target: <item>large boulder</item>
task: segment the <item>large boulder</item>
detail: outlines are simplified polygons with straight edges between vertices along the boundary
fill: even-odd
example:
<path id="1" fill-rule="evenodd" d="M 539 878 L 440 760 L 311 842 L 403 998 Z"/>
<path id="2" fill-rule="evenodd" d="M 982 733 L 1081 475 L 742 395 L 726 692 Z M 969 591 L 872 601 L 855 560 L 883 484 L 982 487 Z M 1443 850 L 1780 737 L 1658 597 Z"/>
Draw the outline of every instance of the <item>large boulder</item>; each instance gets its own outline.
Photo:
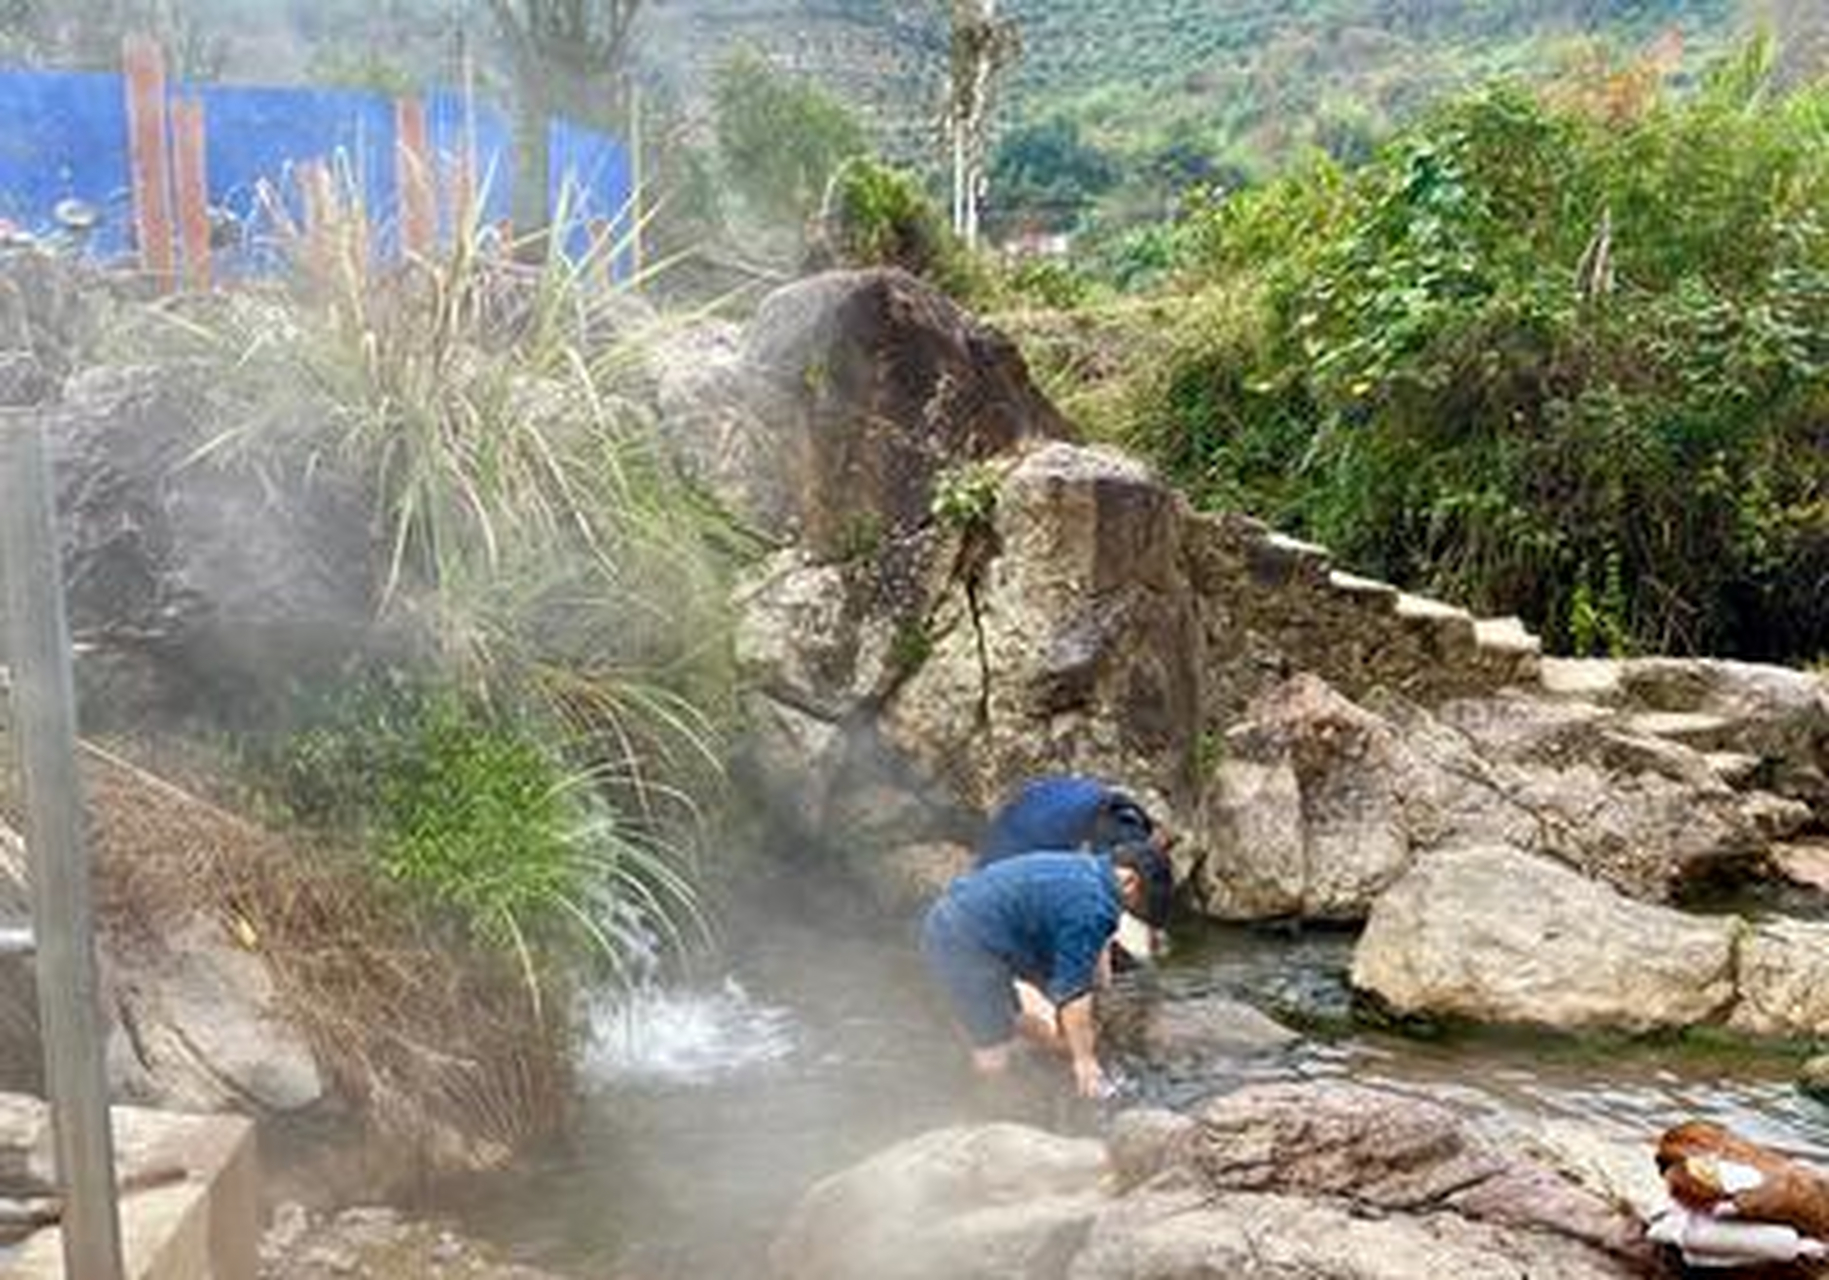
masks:
<path id="1" fill-rule="evenodd" d="M 1445 1108 L 1415 1098 L 1342 1084 L 1255 1087 L 1215 1100 L 1191 1117 L 1143 1110 L 1118 1117 L 1107 1159 L 1098 1145 L 1009 1126 L 946 1130 L 906 1142 L 819 1184 L 803 1199 L 771 1252 L 774 1275 L 800 1280 L 1025 1278 L 1032 1280 L 1194 1280 L 1216 1276 L 1255 1280 L 1446 1276 L 1617 1278 L 1650 1274 L 1650 1258 L 1636 1221 L 1570 1179 L 1492 1145 Z"/>
<path id="2" fill-rule="evenodd" d="M 331 668 L 371 640 L 375 585 L 370 575 L 370 509 L 362 494 L 324 468 L 302 485 L 276 485 L 265 469 L 291 465 L 277 443 L 263 451 L 260 466 L 228 462 L 236 449 L 213 435 L 209 373 L 202 366 L 166 365 L 97 369 L 73 377 L 50 419 L 71 629 L 86 651 L 79 670 L 88 725 L 157 723 L 207 706 L 251 711 L 259 695 L 286 688 L 304 672 Z"/>
<path id="3" fill-rule="evenodd" d="M 1297 677 L 1254 706 L 1253 718 L 1228 734 L 1209 794 L 1207 826 L 1211 852 L 1202 867 L 1201 895 L 1211 914 L 1246 919 L 1290 915 L 1312 918 L 1362 918 L 1372 901 L 1408 867 L 1412 856 L 1411 824 L 1405 814 L 1406 798 L 1414 793 L 1418 765 L 1389 723 L 1343 698 L 1316 677 Z"/>
<path id="4" fill-rule="evenodd" d="M 1354 953 L 1352 983 L 1400 1014 L 1456 1017 L 1489 1023 L 1646 1031 L 1714 1022 L 1725 1015 L 1735 999 L 1735 944 L 1742 925 L 1737 918 L 1703 918 L 1637 902 L 1548 859 L 1499 846 L 1438 852 L 1419 861 L 1408 874 L 1380 898 Z"/>
<path id="5" fill-rule="evenodd" d="M 958 582 L 925 638 L 925 657 L 882 709 L 884 736 L 934 776 L 946 779 L 965 803 L 986 809 L 1024 775 L 1067 768 L 1128 780 L 1151 801 L 1188 793 L 1200 722 L 1202 644 L 1190 590 L 1181 562 L 1182 503 L 1138 462 L 1104 450 L 1053 443 L 1028 453 L 1002 478 L 988 535 L 997 552 L 977 575 Z"/>
<path id="6" fill-rule="evenodd" d="M 1677 741 L 1636 733 L 1612 710 L 1515 694 L 1453 701 L 1431 710 L 1392 695 L 1354 704 L 1314 675 L 1298 675 L 1252 703 L 1248 719 L 1228 731 L 1208 785 L 1204 808 L 1207 855 L 1197 876 L 1199 896 L 1209 914 L 1238 920 L 1282 916 L 1357 920 L 1415 860 L 1440 849 L 1503 844 L 1555 858 L 1634 897 L 1661 902 L 1714 872 L 1759 870 L 1772 841 L 1810 820 L 1800 804 L 1765 792 L 1737 790 L 1724 779 L 1718 759 Z"/>
<path id="7" fill-rule="evenodd" d="M 747 332 L 742 355 L 747 368 L 761 372 L 771 413 L 772 449 L 753 448 L 753 456 L 785 470 L 785 484 L 769 479 L 760 491 L 795 495 L 798 505 L 787 524 L 766 531 L 793 536 L 822 558 L 847 558 L 904 535 L 929 522 L 936 476 L 948 467 L 1003 454 L 1022 441 L 1070 436 L 1070 425 L 1036 389 L 1014 343 L 969 315 L 928 284 L 898 270 L 829 272 L 782 288 L 764 301 Z"/>

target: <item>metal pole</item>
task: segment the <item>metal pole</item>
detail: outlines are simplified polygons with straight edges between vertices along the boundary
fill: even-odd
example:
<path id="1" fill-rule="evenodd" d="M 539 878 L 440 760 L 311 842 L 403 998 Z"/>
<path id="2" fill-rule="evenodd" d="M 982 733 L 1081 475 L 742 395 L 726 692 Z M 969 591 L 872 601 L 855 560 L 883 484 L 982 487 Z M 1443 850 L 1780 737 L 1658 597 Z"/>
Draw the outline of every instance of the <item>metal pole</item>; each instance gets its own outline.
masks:
<path id="1" fill-rule="evenodd" d="M 123 1270 L 87 860 L 83 844 L 69 638 L 41 419 L 39 409 L 0 408 L 0 573 L 5 585 L 5 629 L 12 676 L 12 723 L 23 778 L 37 964 L 38 999 L 64 1209 L 61 1228 L 65 1274 L 73 1280 L 121 1280 Z"/>

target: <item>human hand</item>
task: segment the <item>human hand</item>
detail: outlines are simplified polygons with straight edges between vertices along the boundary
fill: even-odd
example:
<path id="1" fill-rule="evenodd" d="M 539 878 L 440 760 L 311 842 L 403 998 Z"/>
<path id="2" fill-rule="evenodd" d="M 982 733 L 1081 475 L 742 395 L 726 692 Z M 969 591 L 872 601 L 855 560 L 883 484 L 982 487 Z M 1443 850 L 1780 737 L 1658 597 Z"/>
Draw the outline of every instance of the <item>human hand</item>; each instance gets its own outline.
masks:
<path id="1" fill-rule="evenodd" d="M 1072 1067 L 1076 1092 L 1080 1097 L 1097 1100 L 1108 1096 L 1112 1087 L 1095 1057 L 1075 1058 Z"/>

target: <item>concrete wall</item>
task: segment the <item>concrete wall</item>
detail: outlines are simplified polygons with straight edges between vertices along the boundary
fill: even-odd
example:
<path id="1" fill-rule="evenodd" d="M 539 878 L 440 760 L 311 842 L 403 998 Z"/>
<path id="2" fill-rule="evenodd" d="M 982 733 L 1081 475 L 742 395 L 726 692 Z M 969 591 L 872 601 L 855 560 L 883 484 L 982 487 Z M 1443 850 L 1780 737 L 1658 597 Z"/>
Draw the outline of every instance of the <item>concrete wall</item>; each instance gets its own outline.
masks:
<path id="1" fill-rule="evenodd" d="M 120 1204 L 127 1280 L 256 1280 L 258 1235 L 258 1164 L 253 1123 L 245 1118 L 219 1115 L 184 1115 L 117 1106 L 113 1111 L 118 1166 L 124 1179 L 165 1175 L 176 1179 L 139 1191 L 125 1191 Z M 33 1234 L 0 1268 L 0 1280 L 64 1280 L 60 1233 L 53 1227 Z"/>

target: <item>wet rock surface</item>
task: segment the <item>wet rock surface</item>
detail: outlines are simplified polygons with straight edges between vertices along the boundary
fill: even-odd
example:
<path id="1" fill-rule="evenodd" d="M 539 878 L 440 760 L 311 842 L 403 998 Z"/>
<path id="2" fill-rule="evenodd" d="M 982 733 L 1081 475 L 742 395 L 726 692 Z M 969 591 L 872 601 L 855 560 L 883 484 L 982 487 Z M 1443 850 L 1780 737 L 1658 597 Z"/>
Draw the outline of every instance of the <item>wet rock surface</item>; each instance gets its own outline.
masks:
<path id="1" fill-rule="evenodd" d="M 1259 1086 L 1226 1096 L 1185 1117 L 1143 1110 L 1119 1117 L 1109 1148 L 1009 1125 L 939 1131 L 900 1145 L 810 1190 L 772 1250 L 773 1275 L 806 1280 L 885 1276 L 906 1280 L 1022 1275 L 1037 1280 L 1192 1279 L 1221 1275 L 1248 1280 L 1444 1276 L 1628 1277 L 1655 1274 L 1655 1261 L 1636 1219 L 1554 1169 L 1502 1150 L 1442 1106 L 1356 1085 Z"/>

